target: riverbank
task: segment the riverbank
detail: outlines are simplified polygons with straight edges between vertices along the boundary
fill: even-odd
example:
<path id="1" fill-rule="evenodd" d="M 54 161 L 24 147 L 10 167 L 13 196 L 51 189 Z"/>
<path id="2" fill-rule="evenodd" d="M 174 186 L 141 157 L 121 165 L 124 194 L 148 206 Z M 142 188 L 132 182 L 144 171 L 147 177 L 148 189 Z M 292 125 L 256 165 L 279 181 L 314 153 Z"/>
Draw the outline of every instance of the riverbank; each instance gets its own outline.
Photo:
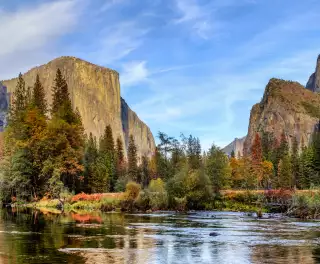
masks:
<path id="1" fill-rule="evenodd" d="M 205 207 L 198 210 L 215 211 L 252 212 L 257 213 L 258 216 L 264 213 L 282 213 L 289 216 L 305 219 L 320 219 L 320 190 L 301 190 L 297 191 L 289 190 L 256 191 L 238 190 L 228 190 L 222 192 L 214 197 L 210 203 L 205 204 Z M 189 211 L 186 201 L 182 199 L 172 204 L 175 206 L 169 206 L 169 203 L 163 203 L 159 202 L 159 198 L 156 194 L 154 202 L 142 192 L 134 195 L 130 192 L 122 193 L 86 194 L 82 193 L 69 197 L 62 201 L 63 207 L 61 209 L 61 200 L 53 199 L 43 199 L 37 202 L 22 204 L 17 203 L 16 205 L 39 209 L 44 208 L 58 209 L 66 211 L 78 211 L 76 210 L 109 212 L 113 211 L 136 212 L 150 212 L 167 210 L 180 211 Z"/>

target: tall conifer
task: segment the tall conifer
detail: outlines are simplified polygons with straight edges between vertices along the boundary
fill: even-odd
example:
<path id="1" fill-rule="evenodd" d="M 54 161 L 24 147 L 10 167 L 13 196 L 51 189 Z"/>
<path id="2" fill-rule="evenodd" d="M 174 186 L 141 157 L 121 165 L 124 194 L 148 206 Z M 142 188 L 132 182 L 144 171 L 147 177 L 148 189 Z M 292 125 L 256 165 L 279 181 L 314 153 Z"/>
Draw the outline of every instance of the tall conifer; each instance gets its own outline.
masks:
<path id="1" fill-rule="evenodd" d="M 130 178 L 135 181 L 138 181 L 138 167 L 137 152 L 137 148 L 135 144 L 135 141 L 132 135 L 131 134 L 129 138 L 128 153 L 128 173 Z"/>
<path id="2" fill-rule="evenodd" d="M 47 103 L 46 101 L 44 88 L 40 81 L 39 74 L 38 76 L 37 74 L 35 83 L 33 87 L 32 98 L 32 105 L 37 108 L 40 112 L 41 114 L 45 115 L 47 112 Z"/>

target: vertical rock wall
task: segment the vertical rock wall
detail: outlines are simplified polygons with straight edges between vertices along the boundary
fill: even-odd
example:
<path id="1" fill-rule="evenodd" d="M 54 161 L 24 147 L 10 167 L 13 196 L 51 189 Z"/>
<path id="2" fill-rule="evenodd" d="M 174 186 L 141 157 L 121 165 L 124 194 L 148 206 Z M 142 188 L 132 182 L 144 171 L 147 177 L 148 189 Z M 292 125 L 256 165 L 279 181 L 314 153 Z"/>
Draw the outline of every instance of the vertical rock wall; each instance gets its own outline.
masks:
<path id="1" fill-rule="evenodd" d="M 46 90 L 47 100 L 50 105 L 52 101 L 52 88 L 57 69 L 59 68 L 65 77 L 69 87 L 70 96 L 74 108 L 78 108 L 81 115 L 86 133 L 91 133 L 98 138 L 103 134 L 106 125 L 110 124 L 112 128 L 114 139 L 118 137 L 127 145 L 129 134 L 133 134 L 138 150 L 138 156 L 146 155 L 151 156 L 155 148 L 155 144 L 154 139 L 150 130 L 137 116 L 128 106 L 120 96 L 120 90 L 119 75 L 116 71 L 103 67 L 98 66 L 74 57 L 60 57 L 44 65 L 32 69 L 23 75 L 25 81 L 27 86 L 32 86 L 35 80 L 37 74 L 39 74 L 40 79 Z M 3 85 L 7 87 L 10 92 L 14 92 L 17 82 L 17 78 L 11 80 L 3 81 Z"/>

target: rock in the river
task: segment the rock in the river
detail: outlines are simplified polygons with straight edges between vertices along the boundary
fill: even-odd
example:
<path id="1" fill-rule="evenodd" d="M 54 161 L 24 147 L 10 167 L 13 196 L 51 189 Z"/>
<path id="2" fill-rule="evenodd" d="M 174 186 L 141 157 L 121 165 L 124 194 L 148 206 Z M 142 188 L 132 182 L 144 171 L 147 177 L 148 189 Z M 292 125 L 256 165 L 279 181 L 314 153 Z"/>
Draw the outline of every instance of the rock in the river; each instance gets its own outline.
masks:
<path id="1" fill-rule="evenodd" d="M 215 232 L 212 232 L 208 235 L 211 236 L 219 236 L 219 233 Z"/>
<path id="2" fill-rule="evenodd" d="M 33 86 L 36 76 L 39 73 L 40 79 L 46 90 L 46 94 L 49 104 L 51 104 L 52 98 L 52 87 L 57 70 L 59 67 L 67 81 L 72 102 L 74 108 L 78 108 L 82 118 L 85 130 L 88 134 L 91 133 L 98 138 L 103 134 L 106 125 L 110 124 L 113 132 L 114 138 L 120 137 L 127 147 L 129 134 L 133 134 L 138 150 L 138 156 L 144 155 L 151 156 L 155 149 L 155 144 L 153 136 L 148 126 L 139 119 L 135 112 L 132 111 L 126 103 L 120 96 L 120 90 L 119 75 L 116 71 L 103 67 L 98 66 L 77 58 L 71 57 L 60 57 L 44 65 L 32 69 L 23 75 L 25 81 L 27 86 Z M 15 90 L 17 79 L 2 81 L 11 93 Z"/>

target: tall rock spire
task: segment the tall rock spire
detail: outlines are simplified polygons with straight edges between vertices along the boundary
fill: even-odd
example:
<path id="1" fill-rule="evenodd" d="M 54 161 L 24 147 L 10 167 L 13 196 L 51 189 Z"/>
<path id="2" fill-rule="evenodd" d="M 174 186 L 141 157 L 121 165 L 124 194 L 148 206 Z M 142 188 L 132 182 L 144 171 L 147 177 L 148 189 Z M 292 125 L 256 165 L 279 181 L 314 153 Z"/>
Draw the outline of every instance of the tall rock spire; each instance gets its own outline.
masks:
<path id="1" fill-rule="evenodd" d="M 306 86 L 307 89 L 312 91 L 315 92 L 320 92 L 320 56 L 319 54 L 317 61 L 316 69 L 314 73 L 310 76 L 309 80 Z"/>
<path id="2" fill-rule="evenodd" d="M 3 132 L 5 125 L 6 127 L 7 120 L 7 116 L 9 108 L 9 98 L 6 87 L 2 85 L 1 81 L 0 83 L 0 132 Z"/>

